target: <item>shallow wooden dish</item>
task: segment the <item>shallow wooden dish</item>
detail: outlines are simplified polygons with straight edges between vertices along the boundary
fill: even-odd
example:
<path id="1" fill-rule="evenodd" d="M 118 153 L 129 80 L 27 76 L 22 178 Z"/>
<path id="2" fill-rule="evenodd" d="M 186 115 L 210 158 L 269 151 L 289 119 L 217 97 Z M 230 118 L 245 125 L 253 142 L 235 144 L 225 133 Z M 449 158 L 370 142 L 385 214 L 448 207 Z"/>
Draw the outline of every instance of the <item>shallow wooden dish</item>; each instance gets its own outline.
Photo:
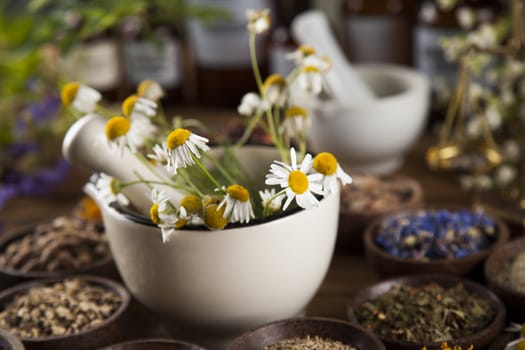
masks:
<path id="1" fill-rule="evenodd" d="M 383 220 L 388 220 L 391 216 L 387 216 L 376 220 L 367 226 L 363 238 L 364 240 L 365 252 L 368 262 L 379 275 L 385 277 L 391 277 L 411 274 L 434 273 L 458 276 L 465 276 L 475 272 L 476 269 L 481 267 L 484 261 L 494 249 L 506 243 L 509 238 L 509 230 L 506 224 L 500 219 L 493 218 L 497 226 L 497 236 L 492 245 L 488 248 L 478 252 L 461 258 L 447 259 L 437 259 L 425 261 L 418 260 L 399 257 L 388 253 L 375 243 L 375 237 Z M 403 215 L 403 213 L 392 215 Z"/>
<path id="2" fill-rule="evenodd" d="M 505 307 L 498 297 L 487 288 L 477 283 L 460 277 L 441 275 L 412 275 L 386 280 L 358 292 L 350 302 L 347 315 L 350 321 L 359 324 L 353 310 L 366 301 L 376 297 L 390 290 L 393 285 L 404 285 L 413 287 L 417 287 L 425 285 L 431 282 L 437 283 L 443 287 L 450 288 L 461 282 L 469 292 L 488 301 L 492 307 L 495 314 L 493 320 L 483 329 L 479 333 L 459 339 L 452 340 L 447 342 L 449 346 L 459 345 L 466 349 L 470 344 L 474 345 L 474 349 L 483 349 L 490 344 L 501 333 L 506 321 L 506 312 Z M 429 350 L 435 350 L 440 349 L 440 342 L 430 343 L 431 344 L 416 343 L 394 340 L 384 337 L 380 337 L 388 350 L 419 350 L 426 345 Z"/>
<path id="3" fill-rule="evenodd" d="M 351 345 L 359 349 L 374 350 L 385 350 L 386 348 L 377 337 L 359 326 L 340 320 L 328 318 L 314 317 L 306 317 L 281 320 L 264 325 L 250 332 L 245 333 L 234 340 L 227 348 L 227 350 L 259 350 L 268 345 L 274 344 L 282 340 L 291 339 L 297 337 L 302 338 L 308 336 L 318 336 L 324 338 L 328 338 L 334 341 L 339 341 L 345 344 Z"/>
<path id="4" fill-rule="evenodd" d="M 424 200 L 423 191 L 422 187 L 418 181 L 410 177 L 403 175 L 384 175 L 382 176 L 375 176 L 378 180 L 400 188 L 399 195 L 402 201 L 398 206 L 372 210 L 358 210 L 345 206 L 345 202 L 351 200 L 352 194 L 352 185 L 343 186 L 340 193 L 341 199 L 337 243 L 338 249 L 350 252 L 363 252 L 363 232 L 370 223 L 385 216 L 422 207 Z M 358 175 L 362 178 L 366 178 L 366 175 Z"/>
<path id="5" fill-rule="evenodd" d="M 511 262 L 517 255 L 525 251 L 525 237 L 515 240 L 513 240 L 493 251 L 488 258 L 484 267 L 485 278 L 488 285 L 500 298 L 506 306 L 510 317 L 513 321 L 520 322 L 525 322 L 525 294 L 514 291 L 501 283 L 497 278 L 505 266 Z"/>
<path id="6" fill-rule="evenodd" d="M 29 280 L 62 277 L 83 274 L 94 275 L 111 278 L 118 279 L 120 278 L 118 272 L 111 255 L 106 258 L 95 261 L 92 264 L 88 264 L 77 270 L 63 271 L 52 271 L 54 272 L 40 270 L 36 271 L 24 271 L 10 268 L 0 265 L 0 290 Z M 32 234 L 37 226 L 33 226 L 28 228 L 0 237 L 0 252 L 4 252 L 6 248 L 9 244 L 22 238 L 26 235 Z"/>
<path id="7" fill-rule="evenodd" d="M 139 339 L 120 343 L 101 348 L 98 350 L 205 350 L 205 348 L 199 346 L 194 344 L 182 341 L 171 339 Z"/>
<path id="8" fill-rule="evenodd" d="M 120 284 L 112 280 L 106 278 L 86 275 L 73 277 L 114 292 L 120 296 L 122 300 L 121 304 L 117 310 L 108 318 L 104 320 L 98 325 L 83 331 L 74 334 L 62 336 L 52 336 L 37 338 L 31 338 L 19 337 L 27 350 L 69 350 L 73 349 L 80 350 L 84 349 L 89 350 L 94 349 L 104 344 L 110 343 L 122 333 L 121 327 L 123 326 L 122 317 L 130 302 L 131 298 L 129 292 Z M 51 278 L 31 281 L 22 283 L 6 289 L 0 293 L 0 310 L 3 310 L 5 305 L 14 299 L 17 295 L 26 291 L 32 288 L 52 284 L 63 280 L 63 277 Z"/>

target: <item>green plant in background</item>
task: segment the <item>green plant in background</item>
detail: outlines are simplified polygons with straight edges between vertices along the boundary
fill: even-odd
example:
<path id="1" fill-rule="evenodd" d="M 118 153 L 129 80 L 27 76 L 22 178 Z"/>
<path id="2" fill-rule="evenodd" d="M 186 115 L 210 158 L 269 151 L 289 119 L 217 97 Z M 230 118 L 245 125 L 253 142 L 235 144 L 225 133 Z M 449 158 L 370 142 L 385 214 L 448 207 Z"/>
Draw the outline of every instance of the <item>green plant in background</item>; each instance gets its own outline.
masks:
<path id="1" fill-rule="evenodd" d="M 110 0 L 33 0 L 28 2 L 9 0 L 0 5 L 0 91 L 0 209 L 11 198 L 18 195 L 41 195 L 49 193 L 54 185 L 61 182 L 67 174 L 69 166 L 61 157 L 60 146 L 63 134 L 74 119 L 60 107 L 58 87 L 69 79 L 60 68 L 61 59 L 85 40 L 110 30 L 117 30 L 125 18 L 137 17 L 145 24 L 155 20 L 171 22 L 190 16 L 199 18 L 205 21 L 228 14 L 219 9 L 202 6 L 188 6 L 181 0 Z"/>

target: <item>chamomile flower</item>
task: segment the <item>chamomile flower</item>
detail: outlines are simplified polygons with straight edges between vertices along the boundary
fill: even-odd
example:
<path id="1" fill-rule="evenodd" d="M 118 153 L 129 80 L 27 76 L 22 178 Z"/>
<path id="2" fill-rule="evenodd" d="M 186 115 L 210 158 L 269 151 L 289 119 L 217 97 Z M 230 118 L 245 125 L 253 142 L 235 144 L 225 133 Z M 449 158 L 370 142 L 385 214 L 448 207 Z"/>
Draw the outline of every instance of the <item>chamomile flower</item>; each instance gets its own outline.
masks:
<path id="1" fill-rule="evenodd" d="M 247 224 L 254 215 L 250 200 L 250 195 L 247 189 L 240 185 L 235 184 L 225 188 L 226 195 L 218 207 L 219 209 L 225 206 L 223 217 L 233 223 L 238 222 Z"/>
<path id="2" fill-rule="evenodd" d="M 264 81 L 262 89 L 264 96 L 265 100 L 271 105 L 283 106 L 286 101 L 288 93 L 288 85 L 285 78 L 281 75 L 277 74 L 272 74 Z"/>
<path id="3" fill-rule="evenodd" d="M 182 219 L 186 221 L 186 224 L 198 225 L 203 223 L 202 218 L 203 205 L 201 199 L 197 196 L 192 194 L 188 194 L 181 199 L 180 204 L 180 209 L 184 208 L 186 212 L 186 216 Z"/>
<path id="4" fill-rule="evenodd" d="M 317 68 L 321 72 L 325 72 L 329 71 L 332 67 L 332 63 L 331 59 L 327 56 L 322 56 L 315 54 L 305 57 L 301 65 L 304 67 L 307 66 L 312 66 Z"/>
<path id="5" fill-rule="evenodd" d="M 276 192 L 274 188 L 271 189 L 264 189 L 263 191 L 259 191 L 259 193 L 261 200 L 263 208 L 267 208 L 271 212 L 276 212 L 280 210 L 282 205 L 282 202 L 286 195 L 282 194 L 276 195 Z"/>
<path id="6" fill-rule="evenodd" d="M 155 126 L 150 121 L 147 117 L 141 116 L 136 116 L 132 122 L 127 118 L 120 116 L 117 116 L 110 118 L 106 124 L 105 132 L 110 146 L 116 148 L 121 155 L 125 147 L 128 146 L 132 152 L 136 152 L 138 148 L 142 147 L 147 139 L 152 137 L 156 130 Z"/>
<path id="7" fill-rule="evenodd" d="M 299 106 L 293 105 L 285 110 L 284 115 L 284 119 L 280 127 L 280 131 L 289 137 L 293 137 L 306 132 L 310 124 L 307 111 L 303 108 Z"/>
<path id="8" fill-rule="evenodd" d="M 143 80 L 139 85 L 137 89 L 137 95 L 144 98 L 155 101 L 159 101 L 163 97 L 166 95 L 163 89 L 160 84 L 154 81 L 150 80 Z"/>
<path id="9" fill-rule="evenodd" d="M 94 111 L 97 104 L 102 98 L 101 94 L 96 90 L 88 86 L 81 84 L 77 82 L 70 82 L 63 87 L 61 91 L 61 97 L 62 103 L 66 106 L 71 106 L 78 111 L 84 113 L 89 113 Z"/>
<path id="10" fill-rule="evenodd" d="M 313 160 L 313 166 L 314 170 L 323 175 L 323 191 L 325 196 L 332 192 L 337 191 L 338 183 L 337 179 L 340 179 L 344 185 L 352 183 L 352 178 L 341 168 L 334 155 L 328 152 L 322 152 L 315 156 Z"/>
<path id="11" fill-rule="evenodd" d="M 316 50 L 312 47 L 304 44 L 299 46 L 296 50 L 291 53 L 287 54 L 286 57 L 288 59 L 293 60 L 296 65 L 302 65 L 304 59 L 312 55 L 316 54 Z"/>
<path id="12" fill-rule="evenodd" d="M 193 156 L 200 158 L 200 151 L 208 151 L 209 149 L 206 143 L 209 141 L 207 138 L 197 135 L 186 129 L 182 128 L 178 128 L 170 132 L 166 139 L 166 146 L 169 154 L 168 161 L 170 168 L 177 168 L 189 166 L 196 164 L 194 163 Z"/>
<path id="13" fill-rule="evenodd" d="M 132 118 L 136 116 L 142 116 L 151 117 L 156 115 L 157 108 L 157 104 L 152 100 L 134 95 L 127 97 L 122 104 L 122 111 L 125 116 Z"/>
<path id="14" fill-rule="evenodd" d="M 167 209 L 167 202 L 169 201 L 169 197 L 166 192 L 159 188 L 154 187 L 151 192 L 151 197 L 152 205 L 149 212 L 150 214 L 150 218 L 154 223 L 158 225 L 162 223 L 161 214 L 163 212 Z"/>
<path id="15" fill-rule="evenodd" d="M 186 223 L 185 219 L 184 219 L 187 215 L 184 208 L 180 208 L 176 210 L 172 210 L 168 212 L 159 212 L 159 216 L 161 223 L 157 225 L 161 230 L 162 237 L 163 243 L 167 242 L 176 234 L 177 230 L 184 226 Z"/>
<path id="16" fill-rule="evenodd" d="M 301 67 L 300 72 L 297 78 L 297 82 L 299 87 L 306 92 L 313 95 L 318 95 L 322 91 L 323 87 L 323 77 L 320 70 L 317 66 L 311 65 L 305 65 Z"/>
<path id="17" fill-rule="evenodd" d="M 203 214 L 204 224 L 210 229 L 215 230 L 219 230 L 225 228 L 228 222 L 228 220 L 224 217 L 224 213 L 226 208 L 225 206 L 219 207 L 220 198 L 216 197 L 212 197 L 205 201 L 204 206 Z"/>
<path id="18" fill-rule="evenodd" d="M 148 154 L 147 157 L 153 160 L 155 164 L 157 164 L 166 167 L 169 172 L 174 172 L 175 175 L 176 173 L 176 169 L 172 169 L 168 167 L 169 161 L 169 152 L 167 149 L 165 141 L 161 144 L 155 144 L 152 149 L 153 153 Z"/>
<path id="19" fill-rule="evenodd" d="M 323 195 L 323 187 L 320 182 L 323 178 L 323 174 L 317 173 L 313 174 L 309 173 L 312 168 L 312 158 L 310 154 L 306 154 L 301 164 L 297 165 L 297 156 L 293 146 L 290 150 L 291 165 L 278 161 L 274 161 L 270 168 L 270 174 L 267 174 L 265 183 L 268 185 L 278 185 L 282 188 L 285 188 L 285 194 L 287 198 L 282 209 L 286 210 L 294 198 L 300 207 L 307 209 L 311 209 L 318 206 L 319 202 L 314 194 Z"/>
<path id="20" fill-rule="evenodd" d="M 263 104 L 261 99 L 257 93 L 251 92 L 244 95 L 239 106 L 237 110 L 239 114 L 249 117 L 254 116 L 260 113 L 263 109 Z"/>
<path id="21" fill-rule="evenodd" d="M 249 32 L 252 32 L 256 34 L 260 34 L 265 32 L 269 29 L 271 24 L 271 20 L 269 15 L 270 11 L 269 9 L 258 10 L 248 9 L 246 12 L 248 23 L 247 27 Z"/>
<path id="22" fill-rule="evenodd" d="M 102 201 L 108 204 L 115 202 L 117 202 L 122 205 L 127 206 L 129 203 L 129 201 L 125 195 L 121 191 L 121 183 L 115 178 L 103 173 L 101 173 L 96 181 L 95 185 Z"/>

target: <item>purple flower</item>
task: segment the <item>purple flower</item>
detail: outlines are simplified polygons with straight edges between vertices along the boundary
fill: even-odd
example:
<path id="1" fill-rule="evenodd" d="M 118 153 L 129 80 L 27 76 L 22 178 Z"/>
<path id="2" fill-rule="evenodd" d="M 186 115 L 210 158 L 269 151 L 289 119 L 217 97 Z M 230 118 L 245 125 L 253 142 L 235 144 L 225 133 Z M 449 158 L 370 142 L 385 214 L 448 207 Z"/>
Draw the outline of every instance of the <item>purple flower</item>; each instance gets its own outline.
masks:
<path id="1" fill-rule="evenodd" d="M 60 159 L 54 167 L 39 170 L 34 173 L 22 178 L 19 184 L 19 190 L 21 194 L 39 196 L 49 194 L 53 187 L 62 181 L 66 176 L 70 168 L 70 164 L 64 159 Z"/>
<path id="2" fill-rule="evenodd" d="M 60 106 L 60 99 L 55 96 L 49 96 L 41 101 L 33 103 L 28 106 L 28 110 L 33 120 L 39 123 L 43 123 L 53 119 L 55 117 L 58 110 Z"/>
<path id="3" fill-rule="evenodd" d="M 20 158 L 31 152 L 35 152 L 39 148 L 37 144 L 32 142 L 27 142 L 25 143 L 11 143 L 6 145 L 3 151 L 4 152 L 10 156 L 14 158 Z"/>
<path id="4" fill-rule="evenodd" d="M 16 196 L 18 192 L 17 188 L 13 185 L 12 184 L 8 184 L 4 185 L 0 184 L 0 210 L 4 207 L 8 200 L 9 200 L 15 196 Z M 0 231 L 1 233 L 1 229 L 0 227 Z"/>

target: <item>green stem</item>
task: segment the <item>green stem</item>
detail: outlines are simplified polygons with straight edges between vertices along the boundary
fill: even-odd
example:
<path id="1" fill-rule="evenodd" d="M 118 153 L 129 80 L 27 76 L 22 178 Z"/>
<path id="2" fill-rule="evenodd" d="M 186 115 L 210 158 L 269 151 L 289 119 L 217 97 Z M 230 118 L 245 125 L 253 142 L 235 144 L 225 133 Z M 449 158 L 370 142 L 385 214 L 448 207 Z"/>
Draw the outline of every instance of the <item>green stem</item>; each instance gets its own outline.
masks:
<path id="1" fill-rule="evenodd" d="M 263 209 L 263 217 L 266 217 L 270 215 L 271 214 L 269 211 L 269 207 L 273 200 L 279 196 L 285 194 L 286 189 L 283 189 L 272 196 L 267 202 Z"/>
<path id="2" fill-rule="evenodd" d="M 234 148 L 238 148 L 246 143 L 257 125 L 261 119 L 262 113 L 259 113 L 253 117 L 249 122 L 247 127 L 244 132 L 241 138 L 235 143 Z"/>
<path id="3" fill-rule="evenodd" d="M 179 171 L 178 173 L 183 179 L 191 188 L 194 192 L 196 194 L 200 197 L 204 197 L 204 195 L 198 188 L 190 179 L 183 171 Z"/>
<path id="4" fill-rule="evenodd" d="M 207 156 L 207 154 L 205 154 L 207 157 L 219 171 L 226 179 L 226 180 L 232 184 L 238 183 L 238 182 L 228 170 L 224 167 L 222 165 L 215 157 L 211 156 Z"/>
<path id="5" fill-rule="evenodd" d="M 198 167 L 203 173 L 212 183 L 216 188 L 222 191 L 223 191 L 221 186 L 203 165 L 200 161 L 196 156 L 192 154 L 191 156 L 195 163 Z"/>
<path id="6" fill-rule="evenodd" d="M 262 96 L 263 93 L 263 84 L 261 75 L 257 60 L 256 49 L 256 33 L 254 32 L 250 32 L 249 42 L 249 46 L 251 62 L 253 72 L 259 91 Z"/>

